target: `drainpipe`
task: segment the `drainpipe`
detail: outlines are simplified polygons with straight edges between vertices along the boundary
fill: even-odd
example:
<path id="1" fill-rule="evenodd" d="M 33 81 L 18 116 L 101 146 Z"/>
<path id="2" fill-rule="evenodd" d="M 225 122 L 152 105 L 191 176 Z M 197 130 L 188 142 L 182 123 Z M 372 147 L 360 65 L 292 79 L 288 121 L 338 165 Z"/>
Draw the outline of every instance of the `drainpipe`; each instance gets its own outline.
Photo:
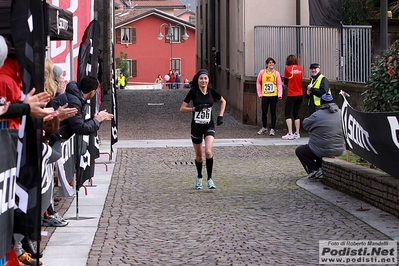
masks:
<path id="1" fill-rule="evenodd" d="M 208 62 L 211 73 L 211 81 L 214 85 L 215 84 L 217 79 L 216 76 L 218 66 L 216 64 L 215 56 L 217 51 L 220 50 L 220 43 L 218 43 L 218 47 L 216 47 L 217 40 L 216 39 L 216 27 L 220 28 L 220 25 L 216 25 L 216 1 L 215 0 L 211 0 L 209 4 L 208 10 L 205 12 L 209 12 L 211 17 L 210 19 L 212 24 L 211 25 L 210 39 L 209 43 L 206 43 L 207 51 L 209 59 L 209 62 Z M 196 31 L 197 37 L 199 32 L 196 28 Z M 219 9 L 217 15 L 220 16 L 220 11 Z"/>
<path id="2" fill-rule="evenodd" d="M 380 50 L 381 56 L 387 49 L 387 44 L 388 26 L 387 12 L 388 10 L 388 4 L 387 0 L 381 0 L 380 3 Z"/>
<path id="3" fill-rule="evenodd" d="M 301 0 L 296 0 L 296 25 L 298 26 L 296 29 L 297 42 L 296 43 L 296 53 L 298 58 L 300 58 L 301 52 L 301 42 L 300 27 L 299 27 L 301 24 L 301 6 L 300 4 Z"/>
<path id="4" fill-rule="evenodd" d="M 296 0 L 296 25 L 301 25 L 301 6 L 300 4 L 301 0 Z"/>

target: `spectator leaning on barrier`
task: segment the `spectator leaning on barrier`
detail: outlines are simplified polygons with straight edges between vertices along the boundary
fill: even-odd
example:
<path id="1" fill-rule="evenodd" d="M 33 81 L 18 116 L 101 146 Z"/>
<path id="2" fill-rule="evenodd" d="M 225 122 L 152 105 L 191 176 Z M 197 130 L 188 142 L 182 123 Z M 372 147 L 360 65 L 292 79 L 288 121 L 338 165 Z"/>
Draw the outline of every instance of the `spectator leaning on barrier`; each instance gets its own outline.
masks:
<path id="1" fill-rule="evenodd" d="M 322 178 L 323 171 L 322 170 L 322 157 L 329 157 L 342 155 L 345 148 L 342 128 L 341 111 L 337 105 L 333 101 L 332 95 L 327 93 L 321 96 L 321 104 L 312 115 L 304 119 L 303 124 L 303 128 L 310 133 L 309 141 L 308 144 L 299 146 L 295 151 L 297 156 L 307 173 L 309 179 L 317 179 Z"/>
<path id="2" fill-rule="evenodd" d="M 173 71 L 171 70 L 170 69 L 168 76 L 169 74 L 169 80 L 167 81 L 169 89 L 174 89 L 172 88 L 176 85 L 175 84 L 176 77 Z"/>
<path id="3" fill-rule="evenodd" d="M 309 99 L 308 104 L 308 114 L 309 116 L 316 111 L 316 107 L 320 106 L 321 102 L 321 96 L 329 91 L 329 81 L 325 76 L 321 74 L 320 69 L 320 64 L 316 63 L 312 63 L 310 66 L 311 79 L 306 91 L 306 97 Z"/>
<path id="4" fill-rule="evenodd" d="M 5 97 L 8 102 L 15 103 L 21 102 L 22 96 L 22 78 L 20 68 L 18 63 L 16 54 L 13 45 L 9 40 L 5 40 L 7 49 L 6 57 L 3 65 L 0 69 L 0 96 Z M 6 120 L 2 126 L 11 129 L 18 129 L 20 124 L 20 117 Z"/>
<path id="5" fill-rule="evenodd" d="M 49 120 L 53 117 L 57 116 L 59 114 L 52 108 L 44 108 L 50 99 L 50 95 L 46 92 L 35 94 L 35 89 L 32 89 L 25 97 L 24 102 L 16 102 L 12 103 L 6 97 L 2 98 L 5 101 L 0 103 L 0 119 L 18 118 L 24 115 L 30 115 L 30 116 L 38 119 L 45 118 Z M 8 54 L 8 47 L 4 37 L 0 35 L 0 69 L 2 68 Z M 1 83 L 5 80 L 0 80 L 0 85 Z"/>
<path id="6" fill-rule="evenodd" d="M 187 79 L 187 77 L 184 81 L 184 88 L 190 88 L 190 80 Z"/>
<path id="7" fill-rule="evenodd" d="M 176 89 L 180 89 L 181 77 L 178 70 L 177 72 L 176 70 L 175 75 L 175 79 Z"/>
<path id="8" fill-rule="evenodd" d="M 53 105 L 54 109 L 56 109 L 60 106 L 64 106 L 68 102 L 68 107 L 77 109 L 77 114 L 61 121 L 59 130 L 52 137 L 52 141 L 59 140 L 67 140 L 74 134 L 85 135 L 89 135 L 98 131 L 101 122 L 105 120 L 111 120 L 114 116 L 105 110 L 95 113 L 93 118 L 85 119 L 85 107 L 87 103 L 87 100 L 91 99 L 96 93 L 98 85 L 98 80 L 91 76 L 85 76 L 78 85 L 75 81 L 72 81 L 67 85 L 65 93 L 61 94 L 54 98 Z"/>
<path id="9" fill-rule="evenodd" d="M 56 65 L 54 65 L 53 68 L 53 75 L 54 81 L 57 87 L 57 89 L 56 96 L 65 92 L 66 86 L 68 82 L 64 80 L 64 77 L 62 68 Z"/>
<path id="10" fill-rule="evenodd" d="M 157 78 L 156 78 L 154 83 L 157 84 L 162 84 L 163 81 L 162 76 L 161 74 L 158 74 Z"/>

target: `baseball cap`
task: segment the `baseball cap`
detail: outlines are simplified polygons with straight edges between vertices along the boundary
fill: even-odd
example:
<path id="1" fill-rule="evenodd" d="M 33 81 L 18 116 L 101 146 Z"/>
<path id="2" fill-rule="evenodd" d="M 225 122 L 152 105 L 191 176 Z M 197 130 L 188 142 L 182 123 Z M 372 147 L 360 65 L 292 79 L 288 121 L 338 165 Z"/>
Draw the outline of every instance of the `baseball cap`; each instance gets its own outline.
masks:
<path id="1" fill-rule="evenodd" d="M 320 68 L 320 64 L 318 63 L 314 63 L 310 64 L 310 67 L 308 68 Z"/>

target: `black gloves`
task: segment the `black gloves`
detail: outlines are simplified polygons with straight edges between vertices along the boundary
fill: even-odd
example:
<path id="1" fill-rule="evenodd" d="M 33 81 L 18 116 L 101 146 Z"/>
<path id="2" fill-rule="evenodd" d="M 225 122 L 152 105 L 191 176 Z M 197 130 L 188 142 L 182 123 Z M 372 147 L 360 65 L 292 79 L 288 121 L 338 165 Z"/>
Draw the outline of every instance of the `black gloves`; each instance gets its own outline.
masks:
<path id="1" fill-rule="evenodd" d="M 199 104 L 201 105 L 195 106 L 194 110 L 198 112 L 201 111 L 206 108 L 210 107 L 210 105 L 208 104 Z"/>
<path id="2" fill-rule="evenodd" d="M 223 116 L 218 116 L 217 119 L 217 124 L 218 126 L 222 124 L 223 124 Z"/>

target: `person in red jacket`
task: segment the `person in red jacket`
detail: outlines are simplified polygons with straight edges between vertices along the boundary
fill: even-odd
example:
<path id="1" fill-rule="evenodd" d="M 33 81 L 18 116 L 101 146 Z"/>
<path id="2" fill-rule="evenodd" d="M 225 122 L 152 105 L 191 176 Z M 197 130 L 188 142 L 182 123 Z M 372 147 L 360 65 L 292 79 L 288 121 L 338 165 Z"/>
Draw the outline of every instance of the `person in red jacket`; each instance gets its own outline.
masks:
<path id="1" fill-rule="evenodd" d="M 169 75 L 170 78 L 168 82 L 167 81 L 169 88 L 169 89 L 173 89 L 174 85 L 175 85 L 176 77 L 172 70 L 170 70 L 168 75 Z"/>
<path id="2" fill-rule="evenodd" d="M 8 102 L 13 103 L 21 102 L 22 94 L 22 79 L 19 66 L 16 57 L 15 51 L 8 44 L 8 53 L 7 57 L 4 62 L 4 65 L 0 69 L 0 96 L 6 97 Z M 20 118 L 7 119 L 7 128 L 14 129 L 19 129 Z"/>
<path id="3" fill-rule="evenodd" d="M 303 94 L 302 81 L 303 72 L 302 68 L 298 63 L 298 58 L 294 55 L 290 54 L 286 59 L 286 66 L 284 72 L 284 86 L 287 87 L 287 97 L 285 107 L 285 115 L 288 133 L 281 138 L 287 140 L 292 140 L 300 138 L 300 125 L 299 110 L 301 106 L 303 98 Z M 294 121 L 295 131 L 293 134 L 293 122 Z"/>

